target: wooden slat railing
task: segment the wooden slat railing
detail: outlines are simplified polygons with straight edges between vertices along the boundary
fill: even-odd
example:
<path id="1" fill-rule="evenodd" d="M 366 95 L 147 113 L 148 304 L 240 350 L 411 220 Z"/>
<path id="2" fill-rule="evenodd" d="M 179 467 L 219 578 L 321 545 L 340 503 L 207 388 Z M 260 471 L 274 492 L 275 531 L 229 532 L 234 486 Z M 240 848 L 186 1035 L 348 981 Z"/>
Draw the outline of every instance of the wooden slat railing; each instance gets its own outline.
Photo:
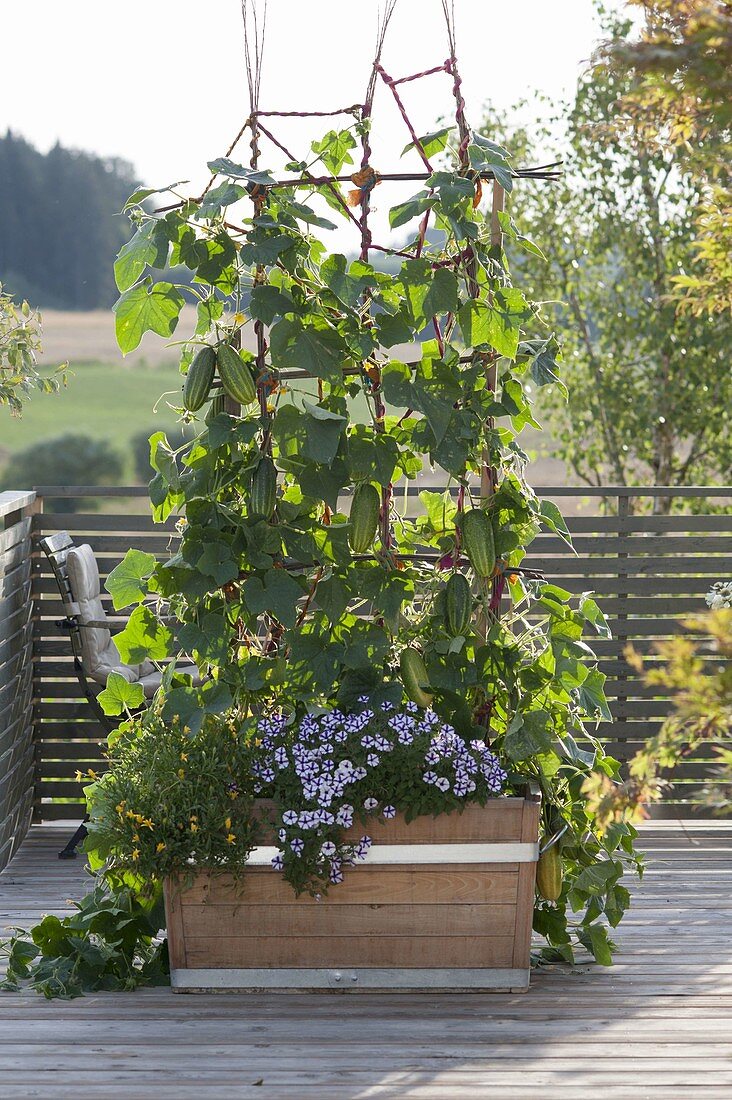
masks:
<path id="1" fill-rule="evenodd" d="M 34 772 L 32 655 L 31 518 L 35 503 L 35 492 L 2 492 L 0 496 L 0 870 L 9 862 L 30 825 L 33 806 Z"/>
<path id="2" fill-rule="evenodd" d="M 680 632 L 679 616 L 704 609 L 704 596 L 713 581 L 732 576 L 732 513 L 711 510 L 732 500 L 732 488 L 584 488 L 547 486 L 536 489 L 541 496 L 556 500 L 567 515 L 577 553 L 573 556 L 558 537 L 544 533 L 534 543 L 527 563 L 543 570 L 547 577 L 572 592 L 595 591 L 611 624 L 613 639 L 593 641 L 602 669 L 608 676 L 607 688 L 615 722 L 600 725 L 599 732 L 615 755 L 626 761 L 659 727 L 669 708 L 668 700 L 655 698 L 626 662 L 623 651 L 628 640 L 643 654 L 652 653 L 654 642 Z M 79 817 L 80 788 L 74 773 L 99 766 L 101 734 L 74 675 L 68 639 L 54 625 L 63 613 L 53 577 L 43 555 L 36 548 L 33 560 L 34 716 L 38 754 L 36 813 L 46 819 Z M 115 511 L 77 513 L 37 511 L 33 521 L 33 540 L 50 531 L 68 530 L 77 542 L 88 541 L 97 555 L 103 578 L 132 546 L 164 556 L 175 537 L 174 519 L 160 527 L 149 518 L 145 488 L 39 488 L 39 502 L 62 510 L 64 496 L 95 498 L 107 509 L 114 500 Z M 691 814 L 709 770 L 712 748 L 708 747 L 681 765 L 662 813 Z M 691 507 L 688 513 L 671 515 L 635 514 L 633 508 L 650 497 L 682 496 Z M 408 508 L 420 487 L 410 486 L 405 500 Z M 600 498 L 609 509 L 606 514 L 596 514 Z"/>

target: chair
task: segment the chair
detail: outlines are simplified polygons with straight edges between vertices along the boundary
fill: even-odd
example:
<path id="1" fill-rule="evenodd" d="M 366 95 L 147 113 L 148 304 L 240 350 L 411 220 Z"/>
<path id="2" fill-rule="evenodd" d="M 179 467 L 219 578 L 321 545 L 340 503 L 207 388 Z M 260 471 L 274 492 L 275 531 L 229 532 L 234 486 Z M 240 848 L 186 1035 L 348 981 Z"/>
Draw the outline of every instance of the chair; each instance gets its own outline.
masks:
<path id="1" fill-rule="evenodd" d="M 40 539 L 40 545 L 51 565 L 63 603 L 65 618 L 57 622 L 58 629 L 68 632 L 74 657 L 74 668 L 87 701 L 100 724 L 107 733 L 112 732 L 121 720 L 105 714 L 98 700 L 98 694 L 106 684 L 110 672 L 117 672 L 130 682 L 137 682 L 142 686 L 146 698 L 152 698 L 160 685 L 162 674 L 150 660 L 132 665 L 122 662 L 110 629 L 112 622 L 107 615 L 101 597 L 101 586 L 97 561 L 89 544 L 77 546 L 66 531 Z M 83 822 L 58 856 L 62 859 L 75 857 L 77 844 L 88 834 Z M 197 666 L 191 664 L 181 666 L 179 670 L 192 676 L 195 684 L 200 682 Z"/>

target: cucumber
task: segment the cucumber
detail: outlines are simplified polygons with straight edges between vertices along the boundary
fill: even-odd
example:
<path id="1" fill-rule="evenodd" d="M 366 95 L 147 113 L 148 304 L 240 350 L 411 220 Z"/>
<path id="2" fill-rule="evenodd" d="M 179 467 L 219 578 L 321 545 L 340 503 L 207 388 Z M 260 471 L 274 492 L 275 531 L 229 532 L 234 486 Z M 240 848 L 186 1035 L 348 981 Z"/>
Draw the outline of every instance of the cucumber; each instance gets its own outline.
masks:
<path id="1" fill-rule="evenodd" d="M 483 578 L 492 577 L 496 562 L 495 543 L 492 523 L 487 513 L 482 508 L 472 508 L 464 513 L 459 521 L 463 547 L 477 575 Z"/>
<path id="2" fill-rule="evenodd" d="M 426 708 L 430 706 L 433 698 L 432 694 L 428 691 L 429 685 L 426 667 L 422 655 L 416 650 L 412 648 L 403 649 L 400 659 L 400 671 L 403 684 L 409 698 L 419 706 Z"/>
<path id="3" fill-rule="evenodd" d="M 349 545 L 354 553 L 365 553 L 373 544 L 378 524 L 381 503 L 379 494 L 374 485 L 366 482 L 359 484 L 354 492 L 350 513 L 348 535 Z"/>
<path id="4" fill-rule="evenodd" d="M 209 393 L 213 381 L 216 363 L 216 353 L 211 345 L 205 345 L 198 350 L 191 363 L 185 381 L 183 391 L 183 400 L 185 408 L 191 412 L 196 412 L 201 408 Z"/>
<path id="5" fill-rule="evenodd" d="M 241 404 L 251 404 L 256 398 L 257 394 L 255 382 L 250 368 L 239 353 L 229 345 L 221 343 L 216 350 L 216 359 L 219 375 L 224 389 L 230 397 Z"/>
<path id="6" fill-rule="evenodd" d="M 554 902 L 559 899 L 562 889 L 562 864 L 558 844 L 555 843 L 552 847 L 543 852 L 539 857 L 537 868 L 536 886 L 539 894 L 546 900 Z"/>
<path id="7" fill-rule="evenodd" d="M 277 471 L 273 460 L 268 456 L 263 456 L 253 473 L 250 493 L 249 506 L 250 514 L 268 519 L 272 516 L 276 503 L 277 479 Z"/>
<path id="8" fill-rule="evenodd" d="M 469 622 L 472 608 L 472 597 L 469 584 L 465 576 L 460 573 L 455 573 L 449 578 L 445 590 L 445 617 L 448 629 L 453 637 L 463 634 Z"/>

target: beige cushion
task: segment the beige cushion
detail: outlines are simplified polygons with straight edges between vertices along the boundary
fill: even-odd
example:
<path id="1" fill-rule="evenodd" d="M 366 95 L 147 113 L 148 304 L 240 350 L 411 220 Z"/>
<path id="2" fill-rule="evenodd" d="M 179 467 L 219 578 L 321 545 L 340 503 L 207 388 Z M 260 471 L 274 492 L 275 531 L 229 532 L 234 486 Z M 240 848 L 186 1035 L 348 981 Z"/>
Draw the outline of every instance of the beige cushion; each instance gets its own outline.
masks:
<path id="1" fill-rule="evenodd" d="M 109 673 L 114 671 L 123 676 L 130 683 L 156 671 L 154 664 L 149 661 L 133 665 L 123 664 L 108 627 L 86 627 L 82 625 L 81 631 L 82 661 L 86 674 L 98 683 L 106 684 Z M 81 624 L 96 621 L 106 621 L 107 617 L 102 601 L 99 572 L 95 556 L 88 543 L 68 550 L 67 561 L 69 583 Z"/>
<path id="2" fill-rule="evenodd" d="M 139 664 L 129 665 L 122 662 L 109 629 L 105 627 L 81 627 L 82 659 L 85 673 L 95 681 L 105 685 L 110 672 L 117 672 L 129 682 L 140 682 L 146 698 L 152 698 L 161 683 L 161 673 L 149 659 Z M 107 617 L 101 598 L 101 587 L 97 562 L 91 547 L 87 543 L 69 550 L 67 557 L 68 578 L 75 606 L 74 611 L 82 624 L 94 621 L 106 621 Z M 195 663 L 179 666 L 178 671 L 192 676 L 194 685 L 201 684 L 201 678 Z"/>

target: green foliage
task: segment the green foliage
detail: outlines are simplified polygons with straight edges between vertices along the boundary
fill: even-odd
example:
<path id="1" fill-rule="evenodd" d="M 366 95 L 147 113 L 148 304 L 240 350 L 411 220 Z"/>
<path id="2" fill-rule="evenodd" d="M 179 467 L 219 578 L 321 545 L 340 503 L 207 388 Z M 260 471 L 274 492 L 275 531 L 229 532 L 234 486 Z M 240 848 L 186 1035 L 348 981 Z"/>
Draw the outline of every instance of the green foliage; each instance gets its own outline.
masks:
<path id="1" fill-rule="evenodd" d="M 643 9 L 643 21 L 639 33 L 615 32 L 603 46 L 598 61 L 630 82 L 615 124 L 622 130 L 630 117 L 632 127 L 643 131 L 645 138 L 661 147 L 673 146 L 679 159 L 701 185 L 702 199 L 696 217 L 696 237 L 682 273 L 672 275 L 673 295 L 679 309 L 696 314 L 728 314 L 732 306 L 732 190 L 729 183 L 729 146 L 732 130 L 732 8 L 715 0 L 692 0 L 683 4 L 675 0 L 630 0 Z"/>
<path id="2" fill-rule="evenodd" d="M 13 992 L 26 986 L 49 998 L 72 998 L 87 992 L 106 990 L 129 990 L 146 985 L 168 984 L 167 945 L 156 938 L 165 924 L 161 889 L 155 890 L 143 899 L 134 888 L 110 877 L 98 876 L 92 891 L 75 905 L 76 912 L 64 918 L 48 915 L 29 932 L 17 929 L 12 937 L 0 945 L 0 949 L 7 957 L 6 978 L 0 985 L 0 989 Z"/>
<path id="3" fill-rule="evenodd" d="M 480 207 L 473 173 L 490 167 L 509 191 L 513 183 L 507 150 L 479 135 L 467 145 L 464 162 L 444 164 L 412 202 L 435 218 L 438 244 L 417 241 L 392 275 L 326 252 L 311 230 L 325 222 L 298 194 L 313 184 L 273 187 L 272 176 L 220 159 L 209 166 L 225 179 L 202 200 L 188 199 L 158 218 L 145 213 L 140 192 L 127 205 L 138 235 L 118 262 L 117 333 L 124 352 L 134 348 L 147 330 L 170 336 L 187 295 L 199 304 L 196 337 L 182 346 L 180 368 L 185 377 L 201 342 L 216 346 L 219 377 L 246 406 L 180 411 L 197 434 L 178 449 L 159 431 L 150 440 L 153 515 L 157 521 L 181 515 L 170 556 L 154 565 L 145 555 L 129 555 L 108 581 L 116 603 L 137 603 L 116 644 L 126 663 L 190 654 L 203 674 L 200 687 L 168 667 L 149 711 L 122 724 L 110 750 L 110 771 L 89 789 L 93 860 L 149 884 L 193 866 L 242 869 L 256 837 L 253 794 L 274 795 L 289 844 L 283 804 L 296 797 L 293 740 L 314 713 L 356 718 L 364 696 L 384 714 L 407 693 L 431 714 L 417 741 L 382 748 L 383 762 L 363 764 L 366 802 L 371 767 L 380 792 L 408 815 L 445 811 L 463 796 L 422 772 L 438 741 L 453 738 L 505 765 L 508 791 L 523 792 L 529 779 L 543 794 L 545 840 L 562 830 L 564 885 L 558 902 L 538 902 L 535 926 L 564 958 L 580 943 L 605 963 L 612 949 L 605 927 L 618 922 L 629 898 L 618 881 L 626 868 L 637 866 L 630 824 L 600 834 L 581 787 L 593 770 L 614 782 L 619 765 L 604 754 L 590 727 L 607 714 L 602 676 L 583 634 L 608 631 L 596 602 L 522 573 L 522 562 L 542 527 L 570 539 L 558 509 L 538 499 L 525 478 L 526 457 L 517 437 L 533 419 L 532 388 L 558 384 L 559 348 L 535 301 L 513 284 L 507 256 Z M 416 518 L 397 509 L 394 487 L 429 466 L 459 489 L 457 496 L 424 493 Z M 327 133 L 311 150 L 330 173 L 352 162 L 353 134 L 346 130 Z M 297 890 L 322 881 L 314 850 L 302 866 L 282 856 Z M 240 180 L 254 190 L 253 213 L 237 228 L 227 220 L 227 205 L 242 198 Z M 446 584 L 459 574 L 471 597 L 446 615 Z M 413 342 L 420 348 L 417 360 L 388 357 L 380 343 Z M 116 680 L 107 687 L 110 707 L 130 708 L 129 695 Z M 244 326 L 255 323 L 256 355 L 239 354 Z M 193 281 L 183 286 L 157 277 L 184 263 Z M 495 488 L 481 501 L 476 486 L 487 463 Z M 289 756 L 280 776 L 266 755 L 278 748 Z M 342 204 L 330 188 L 314 186 L 335 210 Z M 371 747 L 347 739 L 348 750 L 358 759 Z M 517 231 L 517 241 L 535 256 L 537 249 Z M 366 423 L 352 411 L 366 406 Z M 489 793 L 476 780 L 475 797 Z"/>
<path id="4" fill-rule="evenodd" d="M 730 422 L 732 383 L 726 352 L 732 333 L 729 311 L 712 318 L 679 311 L 673 299 L 675 277 L 691 265 L 705 192 L 683 151 L 670 141 L 659 141 L 656 115 L 622 109 L 634 85 L 627 75 L 601 63 L 581 78 L 573 104 L 542 127 L 512 133 L 517 158 L 530 162 L 535 155 L 548 160 L 547 145 L 557 140 L 556 153 L 565 157 L 565 173 L 559 185 L 521 189 L 521 199 L 501 218 L 508 251 L 514 252 L 530 295 L 544 302 L 543 316 L 563 332 L 564 376 L 570 395 L 557 383 L 555 366 L 546 355 L 537 360 L 533 381 L 544 389 L 557 452 L 579 478 L 593 484 L 710 484 L 727 479 L 732 465 Z M 526 248 L 526 238 L 538 224 L 554 227 L 542 245 L 547 262 Z M 606 34 L 617 43 L 628 37 L 627 23 L 606 21 Z M 500 119 L 489 116 L 485 132 L 502 131 Z M 656 500 L 657 511 L 673 507 L 673 496 Z"/>
<path id="5" fill-rule="evenodd" d="M 123 468 L 121 456 L 106 442 L 93 439 L 85 435 L 68 433 L 31 446 L 14 454 L 4 468 L 2 474 L 2 483 L 5 487 L 14 489 L 45 485 L 63 486 L 119 484 Z M 71 496 L 50 502 L 49 511 L 76 511 L 82 504 L 81 498 Z M 84 497 L 83 504 L 85 508 L 94 507 L 96 502 Z"/>
<path id="6" fill-rule="evenodd" d="M 112 737 L 109 751 L 110 771 L 86 789 L 92 821 L 86 846 L 97 866 L 103 862 L 118 876 L 133 875 L 148 886 L 162 881 L 166 875 L 185 871 L 188 860 L 194 859 L 198 867 L 214 867 L 224 863 L 229 871 L 241 870 L 255 842 L 255 828 L 252 818 L 251 748 L 247 740 L 239 735 L 240 721 L 208 714 L 196 734 L 179 719 L 165 720 L 159 704 L 140 718 L 128 719 Z"/>
<path id="7" fill-rule="evenodd" d="M 113 672 L 108 675 L 106 686 L 98 695 L 97 699 L 105 714 L 115 716 L 134 710 L 142 706 L 144 702 L 144 691 L 142 685 L 137 682 L 131 682 L 119 673 Z"/>
<path id="8" fill-rule="evenodd" d="M 41 318 L 37 311 L 32 310 L 26 300 L 17 304 L 0 283 L 0 406 L 8 406 L 15 417 L 21 415 L 24 401 L 35 389 L 44 393 L 57 393 L 61 384 L 66 385 L 65 365 L 60 366 L 52 375 L 43 375 L 36 369 L 36 356 L 41 346 Z"/>
<path id="9" fill-rule="evenodd" d="M 147 430 L 135 433 L 129 441 L 136 481 L 142 483 L 148 483 L 155 471 L 151 465 L 150 456 L 150 439 L 159 429 L 154 427 Z M 190 425 L 182 424 L 171 428 L 167 431 L 166 436 L 170 448 L 175 451 L 190 443 L 194 434 Z"/>
<path id="10" fill-rule="evenodd" d="M 647 816 L 647 806 L 660 799 L 675 769 L 707 743 L 716 745 L 720 768 L 712 770 L 709 777 L 715 781 L 705 792 L 705 800 L 717 813 L 729 814 L 732 807 L 732 774 L 729 751 L 721 747 L 729 740 L 732 726 L 732 584 L 721 582 L 712 589 L 708 601 L 719 604 L 706 614 L 689 616 L 683 622 L 686 633 L 656 644 L 654 657 L 660 664 L 648 669 L 642 657 L 629 646 L 626 651 L 628 661 L 658 695 L 672 700 L 672 708 L 657 734 L 649 739 L 630 761 L 628 779 L 620 785 L 609 784 L 603 776 L 593 775 L 585 781 L 585 791 L 600 829 L 622 819 L 641 820 Z"/>
<path id="11" fill-rule="evenodd" d="M 456 164 L 437 171 L 414 200 L 417 211 L 431 209 L 440 243 L 402 261 L 394 277 L 339 255 L 328 256 L 311 234 L 319 218 L 292 188 L 272 188 L 270 176 L 250 180 L 249 170 L 222 160 L 212 167 L 226 178 L 202 205 L 191 199 L 156 220 L 132 203 L 140 244 L 125 252 L 118 276 L 125 289 L 117 310 L 122 346 L 129 349 L 148 330 L 172 330 L 183 294 L 200 301 L 196 343 L 183 347 L 180 369 L 184 375 L 201 340 L 233 353 L 250 318 L 269 329 L 250 361 L 259 402 L 242 410 L 184 413 L 198 431 L 191 443 L 175 449 L 161 432 L 153 437 L 151 495 L 157 520 L 179 511 L 186 517 L 175 552 L 146 580 L 149 564 L 128 560 L 110 584 L 118 600 L 157 597 L 180 624 L 174 632 L 156 620 L 151 606 L 137 607 L 117 642 L 124 659 L 136 662 L 189 652 L 209 679 L 201 688 L 165 682 L 155 706 L 171 729 L 190 730 L 191 742 L 250 714 L 284 714 L 295 720 L 321 706 L 352 710 L 361 694 L 396 702 L 406 687 L 468 741 L 487 739 L 515 776 L 537 780 L 551 813 L 563 815 L 568 828 L 566 891 L 551 912 L 551 942 L 566 948 L 571 905 L 582 911 L 577 939 L 605 958 L 609 948 L 597 922 L 623 911 L 617 881 L 632 857 L 632 829 L 612 844 L 597 837 L 581 799 L 581 785 L 593 766 L 614 779 L 618 769 L 592 737 L 587 724 L 608 716 L 602 681 L 582 632 L 608 629 L 590 596 L 576 601 L 555 585 L 522 580 L 518 571 L 532 540 L 543 527 L 570 538 L 556 506 L 538 500 L 524 479 L 525 458 L 516 437 L 533 419 L 530 383 L 559 385 L 558 347 L 536 304 L 511 282 L 506 253 L 491 242 L 490 224 L 474 201 L 475 185 Z M 460 486 L 462 511 L 479 506 L 472 486 L 486 459 L 498 471 L 498 488 L 477 514 L 488 532 L 471 533 L 465 558 L 459 513 L 452 499 L 423 494 L 424 513 L 413 519 L 398 512 L 391 487 L 429 464 Z M 182 859 L 183 848 L 142 851 L 138 842 L 119 837 L 109 848 L 136 862 L 149 858 L 145 873 L 163 874 Z M 226 222 L 226 204 L 240 199 L 240 179 L 265 185 L 262 201 L 239 231 Z M 472 593 L 458 635 L 447 627 L 444 584 L 457 572 Z M 353 143 L 348 132 L 333 132 L 312 149 L 331 172 L 348 163 Z M 477 138 L 467 151 L 472 167 L 509 171 L 508 152 L 492 140 Z M 416 363 L 388 357 L 378 348 L 383 333 L 386 343 L 421 340 L 421 357 Z M 190 287 L 155 282 L 155 274 L 183 260 L 195 276 Z M 367 497 L 357 523 L 341 509 L 345 489 Z M 132 784 L 137 767 L 150 775 L 141 757 L 119 764 Z M 509 576 L 512 599 L 500 619 L 496 610 Z M 539 251 L 518 229 L 514 235 L 533 257 Z M 370 413 L 365 424 L 352 418 L 357 401 Z M 385 416 L 384 401 L 404 414 Z M 148 732 L 133 725 L 133 743 Z M 601 879 L 585 884 L 594 867 Z"/>
<path id="12" fill-rule="evenodd" d="M 84 310 L 109 308 L 116 296 L 112 268 L 115 255 L 128 235 L 128 229 L 118 212 L 135 181 L 132 167 L 120 159 L 103 159 L 56 144 L 44 155 L 10 130 L 0 140 L 0 278 L 15 294 L 24 296 L 46 308 Z"/>

